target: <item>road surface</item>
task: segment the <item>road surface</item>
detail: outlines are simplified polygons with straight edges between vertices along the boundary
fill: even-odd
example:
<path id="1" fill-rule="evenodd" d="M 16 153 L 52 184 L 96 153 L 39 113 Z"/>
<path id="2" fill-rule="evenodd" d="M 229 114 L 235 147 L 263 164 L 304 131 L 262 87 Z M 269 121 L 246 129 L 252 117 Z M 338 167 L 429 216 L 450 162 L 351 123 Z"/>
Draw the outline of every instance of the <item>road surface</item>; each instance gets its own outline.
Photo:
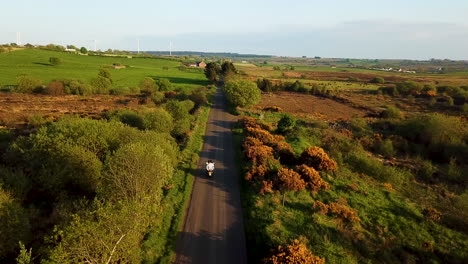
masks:
<path id="1" fill-rule="evenodd" d="M 227 112 L 225 98 L 219 87 L 214 98 L 215 103 L 210 112 L 203 147 L 198 164 L 198 169 L 196 173 L 190 202 L 183 230 L 179 235 L 176 247 L 176 256 L 175 263 L 180 264 L 190 263 L 197 264 L 242 264 L 247 263 L 245 239 L 241 206 L 237 166 L 235 162 L 231 128 L 235 118 Z M 214 160 L 216 168 L 211 179 L 207 176 L 204 169 L 205 163 L 209 159 Z"/>

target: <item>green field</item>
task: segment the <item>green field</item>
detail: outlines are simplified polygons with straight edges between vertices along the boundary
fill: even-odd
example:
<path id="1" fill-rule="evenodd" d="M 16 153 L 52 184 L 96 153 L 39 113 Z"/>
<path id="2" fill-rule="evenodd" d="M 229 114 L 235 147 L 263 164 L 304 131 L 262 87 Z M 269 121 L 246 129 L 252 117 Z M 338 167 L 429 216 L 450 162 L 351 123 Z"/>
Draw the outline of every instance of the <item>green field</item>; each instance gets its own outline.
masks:
<path id="1" fill-rule="evenodd" d="M 0 85 L 15 85 L 17 82 L 17 77 L 21 75 L 26 74 L 39 79 L 46 83 L 56 79 L 77 79 L 88 81 L 97 76 L 97 74 L 100 68 L 107 67 L 112 74 L 113 84 L 114 88 L 138 86 L 141 80 L 146 77 L 159 78 L 166 78 L 172 82 L 177 88 L 193 88 L 209 84 L 201 70 L 195 69 L 188 71 L 183 71 L 179 70 L 180 62 L 170 59 L 148 58 L 106 57 L 98 56 L 88 56 L 52 51 L 33 49 L 24 49 L 0 54 Z M 49 57 L 57 57 L 63 62 L 59 65 L 53 66 L 49 64 Z M 116 63 L 128 66 L 123 69 L 114 69 L 110 67 Z"/>

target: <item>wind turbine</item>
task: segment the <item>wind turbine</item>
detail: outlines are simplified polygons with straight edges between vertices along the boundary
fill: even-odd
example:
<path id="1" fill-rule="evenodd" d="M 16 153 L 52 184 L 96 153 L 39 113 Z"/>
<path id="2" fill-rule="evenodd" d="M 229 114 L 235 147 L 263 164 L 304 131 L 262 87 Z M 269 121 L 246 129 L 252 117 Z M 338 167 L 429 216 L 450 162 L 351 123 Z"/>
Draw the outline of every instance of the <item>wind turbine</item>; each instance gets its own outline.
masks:
<path id="1" fill-rule="evenodd" d="M 16 32 L 16 44 L 19 46 L 21 46 L 21 32 Z"/>
<path id="2" fill-rule="evenodd" d="M 170 41 L 169 46 L 170 56 L 172 56 L 172 41 Z"/>
<path id="3" fill-rule="evenodd" d="M 139 55 L 140 51 L 140 41 L 141 40 L 137 39 L 137 52 Z"/>

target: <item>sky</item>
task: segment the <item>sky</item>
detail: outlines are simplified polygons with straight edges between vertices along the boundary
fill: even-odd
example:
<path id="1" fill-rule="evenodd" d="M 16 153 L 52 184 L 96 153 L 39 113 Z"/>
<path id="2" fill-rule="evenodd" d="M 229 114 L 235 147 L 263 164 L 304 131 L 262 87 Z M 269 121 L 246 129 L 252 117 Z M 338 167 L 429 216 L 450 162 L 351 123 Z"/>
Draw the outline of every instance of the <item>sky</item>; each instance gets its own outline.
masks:
<path id="1" fill-rule="evenodd" d="M 36 0 L 17 0 L 1 3 L 0 30 L 0 43 L 17 42 L 17 31 L 21 36 L 21 43 L 72 45 L 94 49 L 95 40 L 98 49 L 137 50 L 137 43 L 140 42 L 140 50 L 162 51 L 169 50 L 169 43 L 172 42 L 172 49 L 182 51 L 229 52 L 283 56 L 314 56 L 342 58 L 397 59 L 447 59 L 468 60 L 468 0 L 322 0 L 239 0 L 230 2 L 209 0 L 174 0 L 170 1 L 150 0 L 82 0 L 78 1 Z"/>

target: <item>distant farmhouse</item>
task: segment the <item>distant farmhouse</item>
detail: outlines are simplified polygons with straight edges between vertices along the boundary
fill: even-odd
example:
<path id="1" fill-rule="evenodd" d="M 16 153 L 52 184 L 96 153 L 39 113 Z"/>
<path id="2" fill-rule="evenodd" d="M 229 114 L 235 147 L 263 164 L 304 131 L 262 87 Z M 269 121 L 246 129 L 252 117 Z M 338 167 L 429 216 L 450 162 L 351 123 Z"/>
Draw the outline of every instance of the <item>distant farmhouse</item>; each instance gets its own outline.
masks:
<path id="1" fill-rule="evenodd" d="M 202 61 L 200 62 L 192 63 L 187 66 L 192 67 L 206 68 L 206 63 Z"/>

